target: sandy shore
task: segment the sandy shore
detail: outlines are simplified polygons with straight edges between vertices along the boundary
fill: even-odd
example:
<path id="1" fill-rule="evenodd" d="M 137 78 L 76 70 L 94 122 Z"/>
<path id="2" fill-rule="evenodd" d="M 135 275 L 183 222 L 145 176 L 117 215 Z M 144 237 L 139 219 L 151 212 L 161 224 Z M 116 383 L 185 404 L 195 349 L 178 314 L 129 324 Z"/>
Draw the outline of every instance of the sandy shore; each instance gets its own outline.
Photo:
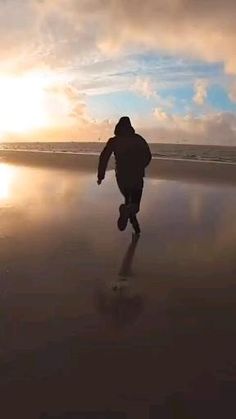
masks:
<path id="1" fill-rule="evenodd" d="M 97 158 L 93 156 L 69 156 L 65 156 L 30 154 L 0 154 L 5 161 L 0 164 L 0 277 L 1 317 L 0 400 L 4 419 L 79 418 L 90 412 L 92 418 L 116 418 L 140 419 L 172 417 L 177 410 L 179 417 L 218 418 L 222 411 L 227 418 L 235 417 L 236 363 L 236 338 L 235 334 L 236 308 L 235 282 L 236 274 L 235 252 L 236 244 L 236 191 L 234 166 L 159 160 L 153 164 L 146 179 L 140 218 L 143 233 L 138 241 L 132 240 L 130 225 L 123 234 L 116 229 L 117 209 L 122 199 L 115 185 L 113 171 L 108 172 L 104 185 L 97 187 L 95 168 Z"/>
<path id="2" fill-rule="evenodd" d="M 219 183 L 236 183 L 236 164 L 232 163 L 212 162 L 191 160 L 160 158 L 155 157 L 146 172 L 148 177 L 157 177 L 163 179 L 187 179 L 190 181 L 215 181 Z M 0 161 L 18 164 L 25 164 L 33 166 L 43 166 L 53 168 L 66 168 L 72 170 L 82 170 L 88 172 L 92 172 L 96 169 L 98 158 L 96 154 L 81 154 L 57 152 L 42 152 L 22 151 L 0 150 Z M 110 170 L 114 168 L 114 162 L 112 159 L 109 165 Z"/>

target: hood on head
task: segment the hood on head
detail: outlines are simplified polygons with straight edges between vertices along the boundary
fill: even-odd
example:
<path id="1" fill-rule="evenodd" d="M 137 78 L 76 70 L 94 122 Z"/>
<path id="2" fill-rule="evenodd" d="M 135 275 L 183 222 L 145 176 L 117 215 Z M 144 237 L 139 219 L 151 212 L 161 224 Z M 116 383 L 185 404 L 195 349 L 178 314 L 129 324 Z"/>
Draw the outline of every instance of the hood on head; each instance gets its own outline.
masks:
<path id="1" fill-rule="evenodd" d="M 115 128 L 114 133 L 116 136 L 129 135 L 134 134 L 135 132 L 135 131 L 131 124 L 129 117 L 125 116 L 123 117 L 121 117 Z"/>

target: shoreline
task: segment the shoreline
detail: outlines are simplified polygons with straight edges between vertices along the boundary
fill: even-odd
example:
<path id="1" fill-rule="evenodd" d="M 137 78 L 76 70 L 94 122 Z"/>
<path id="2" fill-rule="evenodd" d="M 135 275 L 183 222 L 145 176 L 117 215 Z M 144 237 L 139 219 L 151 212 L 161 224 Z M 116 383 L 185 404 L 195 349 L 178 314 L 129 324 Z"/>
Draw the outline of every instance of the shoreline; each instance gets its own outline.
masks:
<path id="1" fill-rule="evenodd" d="M 7 155 L 6 156 L 11 154 L 12 153 L 18 154 L 19 153 L 41 154 L 46 155 L 44 154 L 63 155 L 88 156 L 99 156 L 101 152 L 85 151 L 77 151 L 79 152 L 73 151 L 62 151 L 56 150 L 58 151 L 44 150 L 32 150 L 20 149 L 16 150 L 0 149 L 0 158 L 1 160 L 1 155 Z M 167 156 L 162 156 L 157 153 L 152 153 L 152 159 L 157 160 L 183 161 L 193 162 L 206 163 L 212 163 L 230 165 L 236 166 L 236 162 L 224 160 L 217 159 L 213 160 L 209 159 L 193 158 L 186 157 L 186 158 Z"/>
<path id="2" fill-rule="evenodd" d="M 187 159 L 164 157 L 156 157 L 154 156 L 150 165 L 146 170 L 146 176 L 150 178 L 154 178 L 174 180 L 183 179 L 181 180 L 210 182 L 214 181 L 222 183 L 236 183 L 236 164 L 229 162 L 203 160 Z M 0 150 L 0 163 L 7 163 L 21 165 L 49 167 L 53 169 L 79 170 L 87 172 L 95 172 L 97 166 L 99 153 L 92 152 L 92 153 L 81 152 L 77 153 L 73 152 L 50 151 Z M 114 159 L 111 159 L 107 170 L 114 170 Z"/>

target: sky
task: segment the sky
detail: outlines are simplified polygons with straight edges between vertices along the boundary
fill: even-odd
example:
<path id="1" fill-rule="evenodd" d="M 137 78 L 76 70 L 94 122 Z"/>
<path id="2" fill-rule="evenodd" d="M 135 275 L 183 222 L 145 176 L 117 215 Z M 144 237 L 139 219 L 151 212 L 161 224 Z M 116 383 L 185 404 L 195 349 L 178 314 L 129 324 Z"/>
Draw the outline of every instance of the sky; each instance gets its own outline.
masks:
<path id="1" fill-rule="evenodd" d="M 0 141 L 87 141 L 106 140 L 113 135 L 114 127 L 118 119 L 124 115 L 130 116 L 134 128 L 150 142 L 170 142 L 204 144 L 236 145 L 236 4 L 235 0 L 80 0 L 0 0 Z"/>

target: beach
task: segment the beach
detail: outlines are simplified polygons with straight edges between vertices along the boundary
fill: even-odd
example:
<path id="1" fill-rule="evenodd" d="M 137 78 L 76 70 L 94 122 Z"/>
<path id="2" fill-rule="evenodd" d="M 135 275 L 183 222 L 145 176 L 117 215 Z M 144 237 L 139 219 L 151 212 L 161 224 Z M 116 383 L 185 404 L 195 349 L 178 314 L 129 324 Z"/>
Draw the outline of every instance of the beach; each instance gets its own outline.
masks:
<path id="1" fill-rule="evenodd" d="M 107 418 L 155 419 L 177 410 L 180 416 L 195 414 L 197 418 L 214 417 L 235 417 L 234 397 L 236 388 L 236 340 L 235 332 L 236 310 L 236 264 L 235 259 L 236 237 L 236 164 L 207 162 L 168 158 L 154 159 L 147 173 L 139 220 L 142 232 L 139 239 L 133 239 L 130 225 L 122 234 L 117 228 L 118 207 L 123 200 L 116 185 L 112 162 L 105 180 L 99 187 L 96 183 L 96 168 L 98 157 L 96 153 L 83 155 L 11 150 L 2 150 L 0 154 L 0 242 L 1 343 L 0 372 L 0 398 L 4 419 L 21 417 L 25 419 L 52 418 L 80 418 L 86 411 L 95 417 L 95 412 L 109 412 Z"/>

